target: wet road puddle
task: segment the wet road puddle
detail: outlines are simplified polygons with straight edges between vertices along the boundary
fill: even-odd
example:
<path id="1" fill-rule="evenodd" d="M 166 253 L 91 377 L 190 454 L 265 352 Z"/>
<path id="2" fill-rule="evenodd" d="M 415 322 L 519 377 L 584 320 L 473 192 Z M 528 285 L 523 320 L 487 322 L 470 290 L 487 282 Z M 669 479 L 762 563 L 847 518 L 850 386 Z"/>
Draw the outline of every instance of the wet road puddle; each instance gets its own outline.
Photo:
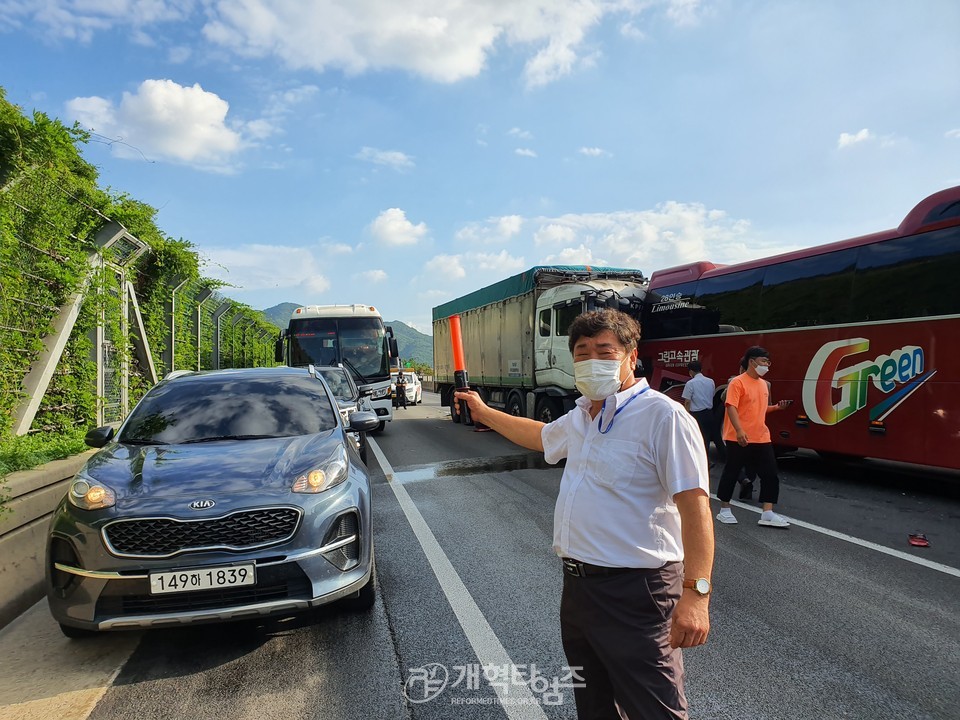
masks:
<path id="1" fill-rule="evenodd" d="M 560 465 L 548 465 L 541 453 L 528 453 L 517 455 L 463 459 L 427 465 L 406 467 L 402 470 L 394 468 L 394 481 L 406 484 L 445 477 L 501 473 L 529 469 L 544 469 L 560 467 Z"/>

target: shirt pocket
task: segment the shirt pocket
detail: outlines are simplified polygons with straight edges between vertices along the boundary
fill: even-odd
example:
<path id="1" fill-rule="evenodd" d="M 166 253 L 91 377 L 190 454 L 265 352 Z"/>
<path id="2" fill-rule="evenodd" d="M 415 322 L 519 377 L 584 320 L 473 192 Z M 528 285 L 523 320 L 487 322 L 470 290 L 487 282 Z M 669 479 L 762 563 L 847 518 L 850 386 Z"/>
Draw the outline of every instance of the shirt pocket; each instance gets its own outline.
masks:
<path id="1" fill-rule="evenodd" d="M 638 447 L 636 442 L 616 439 L 606 439 L 601 442 L 595 442 L 588 452 L 586 466 L 586 474 L 598 485 L 609 488 L 620 488 L 630 483 L 636 477 L 639 463 L 638 456 Z"/>

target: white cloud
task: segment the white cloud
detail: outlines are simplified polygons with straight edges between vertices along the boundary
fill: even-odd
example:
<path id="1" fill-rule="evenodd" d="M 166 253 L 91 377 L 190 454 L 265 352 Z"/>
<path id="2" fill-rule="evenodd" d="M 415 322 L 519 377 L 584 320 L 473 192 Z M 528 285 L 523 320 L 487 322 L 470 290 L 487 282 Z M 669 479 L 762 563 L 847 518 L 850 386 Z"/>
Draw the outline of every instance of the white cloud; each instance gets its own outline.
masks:
<path id="1" fill-rule="evenodd" d="M 606 266 L 610 263 L 600 258 L 596 258 L 593 254 L 592 250 L 582 244 L 575 248 L 564 248 L 558 253 L 546 256 L 542 261 L 546 264 L 575 265 L 591 265 Z"/>
<path id="2" fill-rule="evenodd" d="M 227 170 L 243 145 L 242 136 L 225 124 L 230 105 L 214 93 L 204 91 L 198 83 L 186 88 L 170 80 L 144 80 L 135 93 L 124 92 L 119 105 L 100 97 L 79 97 L 67 102 L 67 116 L 101 135 L 123 141 L 112 146 L 119 157 L 161 159 L 213 170 Z"/>
<path id="3" fill-rule="evenodd" d="M 515 127 L 508 131 L 508 135 L 521 139 L 532 139 L 533 135 L 531 132 Z"/>
<path id="4" fill-rule="evenodd" d="M 500 278 L 522 271 L 526 266 L 524 258 L 510 255 L 505 249 L 497 253 L 487 253 L 469 252 L 455 255 L 443 254 L 435 256 L 424 264 L 423 276 L 417 280 L 439 285 L 448 285 L 452 281 L 459 280 L 468 276 L 465 268 L 470 267 L 470 276 Z"/>
<path id="5" fill-rule="evenodd" d="M 574 241 L 576 236 L 576 229 L 557 223 L 545 223 L 533 234 L 533 240 L 536 245 L 551 244 L 557 244 Z"/>
<path id="6" fill-rule="evenodd" d="M 774 246 L 750 235 L 750 222 L 732 219 L 722 210 L 710 209 L 699 203 L 668 201 L 648 210 L 533 217 L 510 216 L 510 224 L 519 228 L 511 247 L 534 247 L 537 254 L 531 258 L 513 255 L 506 250 L 495 253 L 468 252 L 454 255 L 438 255 L 426 263 L 418 281 L 435 289 L 429 300 L 435 304 L 525 270 L 532 265 L 546 264 L 593 265 L 635 268 L 649 274 L 655 269 L 702 260 L 711 260 L 718 263 L 731 263 L 795 249 L 789 246 Z M 494 227 L 496 218 L 470 226 L 476 232 Z M 450 286 L 450 291 L 445 294 L 442 288 Z"/>
<path id="7" fill-rule="evenodd" d="M 613 3 L 606 0 L 581 0 L 575 3 L 552 0 L 526 0 L 519 2 L 452 3 L 445 0 L 422 0 L 414 4 L 382 0 L 330 1 L 307 6 L 299 0 L 219 0 L 203 32 L 209 40 L 248 57 L 277 56 L 293 68 L 323 71 L 333 67 L 352 74 L 389 68 L 403 69 L 439 82 L 450 83 L 479 75 L 498 46 L 506 45 L 534 52 L 525 65 L 524 78 L 529 87 L 541 86 L 570 73 L 577 66 L 585 36 L 607 15 L 635 15 L 644 4 L 628 0 Z"/>
<path id="8" fill-rule="evenodd" d="M 306 294 L 312 296 L 320 295 L 330 289 L 331 285 L 329 281 L 325 276 L 319 275 L 310 275 L 295 286 Z"/>
<path id="9" fill-rule="evenodd" d="M 486 222 L 471 223 L 460 229 L 455 235 L 456 239 L 460 244 L 481 243 L 491 244 L 504 242 L 517 235 L 521 231 L 524 221 L 522 217 L 518 215 L 505 216 L 488 218 Z"/>
<path id="10" fill-rule="evenodd" d="M 318 294 L 328 289 L 330 284 L 314 255 L 306 248 L 274 245 L 249 244 L 236 247 L 204 247 L 204 254 L 208 257 L 203 270 L 211 278 L 224 281 L 241 290 L 249 291 L 299 288 Z M 270 258 L 270 262 L 265 262 L 263 258 Z M 276 268 L 284 268 L 279 273 Z"/>
<path id="11" fill-rule="evenodd" d="M 354 253 L 354 249 L 351 245 L 344 243 L 338 243 L 329 242 L 325 243 L 322 243 L 321 246 L 326 254 L 344 255 Z"/>
<path id="12" fill-rule="evenodd" d="M 380 269 L 374 269 L 355 274 L 353 277 L 364 282 L 375 284 L 383 282 L 387 280 L 388 276 L 386 272 Z"/>
<path id="13" fill-rule="evenodd" d="M 864 128 L 854 134 L 846 133 L 841 133 L 838 140 L 838 149 L 842 149 L 860 143 L 875 139 L 875 135 L 867 128 Z"/>
<path id="14" fill-rule="evenodd" d="M 524 258 L 511 256 L 505 249 L 496 254 L 488 253 L 467 253 L 463 255 L 469 266 L 480 271 L 492 271 L 501 272 L 505 275 L 510 275 L 525 269 L 525 263 Z"/>
<path id="15" fill-rule="evenodd" d="M 36 28 L 55 37 L 90 42 L 96 34 L 124 27 L 138 41 L 155 43 L 172 34 L 167 27 L 158 32 L 154 25 L 182 22 L 185 28 L 200 28 L 207 41 L 247 58 L 275 57 L 294 70 L 310 70 L 321 73 L 333 68 L 349 75 L 396 69 L 447 84 L 479 76 L 492 55 L 507 48 L 527 54 L 523 78 L 528 88 L 540 87 L 595 62 L 599 52 L 587 43 L 587 35 L 609 18 L 615 18 L 625 35 L 639 36 L 642 32 L 635 23 L 645 11 L 662 12 L 675 26 L 694 25 L 709 11 L 708 0 L 577 0 L 542 0 L 467 2 L 444 0 L 419 0 L 415 3 L 398 3 L 394 0 L 122 0 L 48 0 L 33 2 L 6 0 L 0 22 L 14 28 Z"/>
<path id="16" fill-rule="evenodd" d="M 354 157 L 361 160 L 375 164 L 388 166 L 399 171 L 410 169 L 416 166 L 411 157 L 402 152 L 393 150 L 385 151 L 370 147 L 363 147 Z"/>
<path id="17" fill-rule="evenodd" d="M 455 256 L 443 254 L 433 257 L 424 264 L 424 276 L 428 278 L 444 280 L 449 281 L 463 278 L 467 275 L 462 263 L 462 256 Z"/>
<path id="18" fill-rule="evenodd" d="M 666 17 L 676 25 L 681 27 L 697 25 L 707 10 L 705 3 L 701 0 L 669 0 L 666 9 Z"/>
<path id="19" fill-rule="evenodd" d="M 168 54 L 168 60 L 173 64 L 182 64 L 189 60 L 192 54 L 192 49 L 186 46 L 178 46 L 169 49 Z"/>
<path id="20" fill-rule="evenodd" d="M 537 156 L 536 152 L 531 149 L 527 148 L 518 148 L 514 151 L 516 155 L 524 157 L 536 158 Z"/>
<path id="21" fill-rule="evenodd" d="M 960 139 L 960 128 L 956 128 L 946 132 L 945 136 L 949 138 L 955 138 Z"/>
<path id="22" fill-rule="evenodd" d="M 520 232 L 523 222 L 523 218 L 518 215 L 511 215 L 501 217 L 496 220 L 496 228 L 500 235 L 506 238 L 512 237 Z"/>
<path id="23" fill-rule="evenodd" d="M 388 245 L 397 246 L 414 245 L 428 233 L 427 225 L 422 222 L 415 225 L 407 219 L 404 211 L 398 208 L 391 208 L 383 211 L 369 226 L 370 232 L 375 238 Z"/>
<path id="24" fill-rule="evenodd" d="M 244 129 L 248 137 L 259 140 L 266 138 L 276 133 L 279 130 L 272 123 L 264 119 L 260 119 L 244 123 Z"/>
<path id="25" fill-rule="evenodd" d="M 24 24 L 42 26 L 48 32 L 59 38 L 90 42 L 96 33 L 107 31 L 118 26 L 132 27 L 135 42 L 151 41 L 151 33 L 143 33 L 141 29 L 154 24 L 172 22 L 187 19 L 196 6 L 195 0 L 95 0 L 89 1 L 67 0 L 46 0 L 42 2 L 4 3 L 2 7 L 5 21 L 17 27 L 22 19 Z"/>
<path id="26" fill-rule="evenodd" d="M 533 244 L 543 252 L 534 262 L 574 264 L 605 264 L 649 270 L 708 258 L 717 262 L 736 262 L 755 255 L 757 243 L 752 241 L 752 255 L 746 246 L 749 222 L 732 220 L 722 210 L 709 210 L 701 204 L 670 201 L 661 204 L 652 210 L 586 214 L 571 214 L 554 217 L 528 218 L 524 224 L 532 229 Z"/>
<path id="27" fill-rule="evenodd" d="M 610 153 L 603 149 L 598 147 L 581 147 L 578 152 L 583 155 L 590 157 L 611 157 Z"/>

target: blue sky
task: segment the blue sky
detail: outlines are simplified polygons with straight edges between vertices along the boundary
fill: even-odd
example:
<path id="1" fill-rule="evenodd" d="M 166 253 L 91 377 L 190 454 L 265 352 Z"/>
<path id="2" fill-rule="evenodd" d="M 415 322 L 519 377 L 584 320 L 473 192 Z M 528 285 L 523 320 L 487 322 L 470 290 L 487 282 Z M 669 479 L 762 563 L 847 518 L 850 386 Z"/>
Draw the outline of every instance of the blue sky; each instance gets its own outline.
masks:
<path id="1" fill-rule="evenodd" d="M 915 204 L 931 193 L 960 183 L 960 4 L 954 0 L 819 0 L 768 2 L 720 0 L 0 0 L 0 80 L 10 101 L 95 131 L 83 154 L 101 171 L 101 182 L 158 208 L 158 224 L 167 235 L 189 239 L 205 262 L 205 273 L 233 284 L 226 294 L 259 309 L 282 302 L 375 304 L 388 320 L 398 319 L 430 333 L 431 307 L 540 263 L 603 264 L 653 270 L 689 261 L 735 262 L 896 227 Z"/>

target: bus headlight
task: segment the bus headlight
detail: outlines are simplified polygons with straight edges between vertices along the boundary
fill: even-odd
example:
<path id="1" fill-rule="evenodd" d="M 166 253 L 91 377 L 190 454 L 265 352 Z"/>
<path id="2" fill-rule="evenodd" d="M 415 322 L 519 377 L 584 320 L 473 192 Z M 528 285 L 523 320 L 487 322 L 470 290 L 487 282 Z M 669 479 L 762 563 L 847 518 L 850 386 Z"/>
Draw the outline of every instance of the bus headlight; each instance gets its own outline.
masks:
<path id="1" fill-rule="evenodd" d="M 371 396 L 374 399 L 389 397 L 390 393 L 390 387 L 386 386 L 372 391 Z"/>

